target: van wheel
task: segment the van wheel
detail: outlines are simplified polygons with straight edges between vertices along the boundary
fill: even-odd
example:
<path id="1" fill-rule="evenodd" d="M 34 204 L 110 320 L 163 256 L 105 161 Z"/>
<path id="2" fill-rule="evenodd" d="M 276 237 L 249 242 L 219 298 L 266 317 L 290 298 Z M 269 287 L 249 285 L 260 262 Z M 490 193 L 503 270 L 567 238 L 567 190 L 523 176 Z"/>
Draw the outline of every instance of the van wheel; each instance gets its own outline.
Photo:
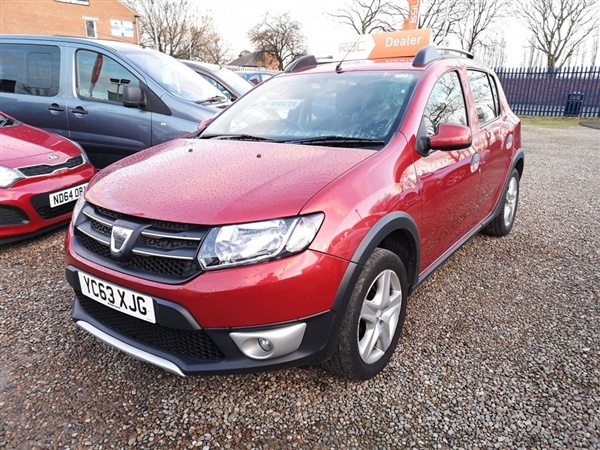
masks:
<path id="1" fill-rule="evenodd" d="M 484 229 L 484 233 L 495 236 L 505 236 L 511 231 L 516 215 L 519 196 L 519 174 L 517 170 L 513 169 L 509 182 L 503 194 L 503 206 L 499 213 Z"/>
<path id="2" fill-rule="evenodd" d="M 385 249 L 377 248 L 369 258 L 352 292 L 334 353 L 331 359 L 324 364 L 325 368 L 338 375 L 357 380 L 366 380 L 375 376 L 386 366 L 394 351 L 400 336 L 406 312 L 407 284 L 406 272 L 401 259 L 395 254 Z"/>

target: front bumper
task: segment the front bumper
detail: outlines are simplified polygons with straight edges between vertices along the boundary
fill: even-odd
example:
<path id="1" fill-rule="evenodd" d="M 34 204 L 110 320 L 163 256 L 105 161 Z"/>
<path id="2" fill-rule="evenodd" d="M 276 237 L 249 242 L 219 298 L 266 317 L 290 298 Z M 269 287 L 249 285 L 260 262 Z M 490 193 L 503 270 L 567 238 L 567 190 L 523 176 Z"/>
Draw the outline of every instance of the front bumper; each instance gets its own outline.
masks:
<path id="1" fill-rule="evenodd" d="M 315 316 L 292 322 L 256 327 L 202 329 L 193 323 L 188 324 L 196 329 L 167 329 L 163 325 L 146 323 L 113 310 L 81 295 L 76 295 L 72 314 L 76 324 L 104 342 L 138 359 L 152 364 L 179 375 L 255 372 L 280 369 L 320 363 L 327 359 L 335 314 L 330 311 Z M 238 346 L 232 335 L 244 335 L 251 339 L 255 336 L 271 336 L 279 330 L 288 330 L 292 328 L 302 328 L 301 338 L 296 349 L 289 353 L 271 358 L 259 359 L 248 357 Z M 171 302 L 156 299 L 159 311 L 158 320 L 171 321 L 176 317 L 181 321 L 182 309 Z M 274 342 L 275 349 L 281 344 L 285 345 L 288 341 Z"/>
<path id="2" fill-rule="evenodd" d="M 95 172 L 91 165 L 86 164 L 61 175 L 42 176 L 30 178 L 20 181 L 10 188 L 0 189 L 0 215 L 6 220 L 0 220 L 0 243 L 7 243 L 26 238 L 61 225 L 70 219 L 74 201 L 54 208 L 49 208 L 49 194 L 66 189 L 88 182 Z"/>

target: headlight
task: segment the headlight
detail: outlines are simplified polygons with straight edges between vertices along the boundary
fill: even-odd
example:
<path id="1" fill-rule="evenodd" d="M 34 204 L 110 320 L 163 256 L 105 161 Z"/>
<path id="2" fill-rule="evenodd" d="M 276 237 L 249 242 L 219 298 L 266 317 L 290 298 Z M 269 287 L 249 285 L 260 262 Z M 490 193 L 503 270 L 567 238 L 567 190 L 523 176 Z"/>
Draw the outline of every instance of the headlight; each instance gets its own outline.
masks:
<path id="1" fill-rule="evenodd" d="M 280 219 L 214 228 L 207 235 L 201 247 L 198 258 L 201 265 L 206 270 L 249 264 L 285 256 L 305 250 L 313 240 L 324 219 L 324 214 L 318 213 L 305 216 L 284 219 Z"/>
<path id="2" fill-rule="evenodd" d="M 21 173 L 14 169 L 4 166 L 0 165 L 0 188 L 7 188 L 13 185 L 17 181 L 25 177 Z"/>

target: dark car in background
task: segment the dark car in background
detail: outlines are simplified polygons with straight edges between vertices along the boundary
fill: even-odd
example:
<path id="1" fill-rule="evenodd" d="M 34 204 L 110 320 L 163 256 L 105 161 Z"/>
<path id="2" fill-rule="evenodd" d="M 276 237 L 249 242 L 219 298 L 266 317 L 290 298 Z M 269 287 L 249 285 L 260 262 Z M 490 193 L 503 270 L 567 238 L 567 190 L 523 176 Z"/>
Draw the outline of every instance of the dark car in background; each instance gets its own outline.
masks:
<path id="1" fill-rule="evenodd" d="M 81 144 L 96 167 L 102 167 L 138 151 L 194 131 L 202 120 L 212 116 L 231 103 L 220 91 L 176 59 L 159 52 L 123 42 L 66 37 L 2 35 L 0 39 L 0 102 L 4 111 L 19 120 L 69 138 Z"/>
<path id="2" fill-rule="evenodd" d="M 69 220 L 76 200 L 83 195 L 84 190 L 95 171 L 81 147 L 68 139 L 22 123 L 6 114 L 0 113 L 0 244 L 16 241 L 62 224 Z"/>
<path id="3" fill-rule="evenodd" d="M 187 60 L 182 60 L 182 62 L 204 78 L 220 91 L 233 101 L 240 97 L 253 88 L 256 85 L 238 76 L 235 72 L 219 65 Z"/>

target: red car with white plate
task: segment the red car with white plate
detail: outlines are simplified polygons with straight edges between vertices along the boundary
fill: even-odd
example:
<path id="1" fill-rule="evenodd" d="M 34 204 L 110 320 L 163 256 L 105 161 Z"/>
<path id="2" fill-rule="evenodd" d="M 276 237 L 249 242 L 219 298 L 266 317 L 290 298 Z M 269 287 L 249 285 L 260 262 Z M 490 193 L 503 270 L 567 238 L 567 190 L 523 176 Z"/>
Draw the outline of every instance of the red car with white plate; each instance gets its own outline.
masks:
<path id="1" fill-rule="evenodd" d="M 252 371 L 322 363 L 338 375 L 365 380 L 378 374 L 390 360 L 401 334 L 409 293 L 470 238 L 481 231 L 502 237 L 513 228 L 524 161 L 519 120 L 511 111 L 495 74 L 472 57 L 447 54 L 427 45 L 411 59 L 345 60 L 322 65 L 312 56 L 297 61 L 284 73 L 248 92 L 193 136 L 163 144 L 123 160 L 97 174 L 78 203 L 66 240 L 67 278 L 75 293 L 73 316 L 75 323 L 101 340 L 133 356 L 179 374 Z M 420 39 L 412 32 L 410 38 L 377 37 L 389 49 Z"/>
<path id="2" fill-rule="evenodd" d="M 82 196 L 87 184 L 95 172 L 85 153 L 78 144 L 64 137 L 27 125 L 7 115 L 0 113 L 0 243 L 7 243 L 22 239 L 61 225 L 69 220 L 75 202 Z"/>

